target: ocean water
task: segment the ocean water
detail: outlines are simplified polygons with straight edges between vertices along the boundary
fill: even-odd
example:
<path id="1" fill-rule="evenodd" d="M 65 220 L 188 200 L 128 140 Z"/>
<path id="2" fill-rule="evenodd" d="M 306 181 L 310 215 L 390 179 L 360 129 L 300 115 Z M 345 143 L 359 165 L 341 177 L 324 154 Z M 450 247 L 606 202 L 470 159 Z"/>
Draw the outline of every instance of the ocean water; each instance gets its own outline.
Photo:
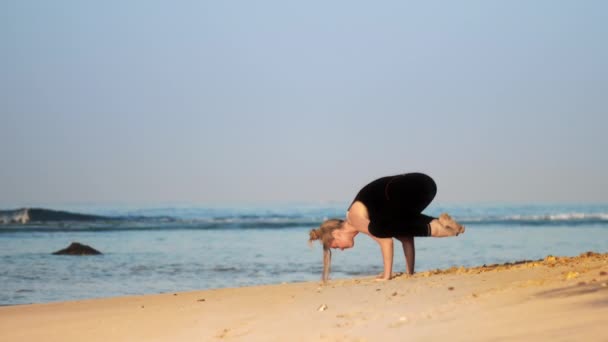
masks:
<path id="1" fill-rule="evenodd" d="M 52 209 L 122 218 L 116 221 L 108 221 L 13 224 L 0 225 L 0 305 L 47 302 L 127 295 L 160 293 L 204 289 L 319 280 L 322 268 L 322 249 L 318 243 L 308 247 L 308 230 L 319 225 L 326 218 L 343 217 L 347 203 L 324 203 L 320 204 L 287 204 L 262 207 L 257 206 L 209 207 L 198 206 L 132 207 L 71 206 Z M 586 251 L 608 252 L 608 204 L 537 205 L 433 205 L 424 212 L 433 216 L 445 211 L 467 226 L 466 233 L 456 238 L 416 238 L 416 271 L 461 265 L 470 266 L 540 258 L 550 254 L 574 256 Z M 379 248 L 368 236 L 358 235 L 354 249 L 333 252 L 332 279 L 376 275 L 383 269 Z M 60 256 L 51 254 L 75 241 L 90 245 L 104 253 L 97 256 Z M 406 268 L 400 246 L 396 242 L 394 272 L 401 272 Z"/>

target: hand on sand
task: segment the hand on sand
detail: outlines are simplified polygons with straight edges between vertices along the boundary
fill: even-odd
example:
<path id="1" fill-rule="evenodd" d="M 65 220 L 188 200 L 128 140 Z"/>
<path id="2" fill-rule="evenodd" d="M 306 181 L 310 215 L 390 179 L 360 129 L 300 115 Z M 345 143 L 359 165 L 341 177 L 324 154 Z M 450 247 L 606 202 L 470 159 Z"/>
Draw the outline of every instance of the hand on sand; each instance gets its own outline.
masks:
<path id="1" fill-rule="evenodd" d="M 389 277 L 385 277 L 384 273 L 381 273 L 376 276 L 375 281 L 387 281 L 392 279 L 393 278 L 393 274 L 392 273 Z"/>

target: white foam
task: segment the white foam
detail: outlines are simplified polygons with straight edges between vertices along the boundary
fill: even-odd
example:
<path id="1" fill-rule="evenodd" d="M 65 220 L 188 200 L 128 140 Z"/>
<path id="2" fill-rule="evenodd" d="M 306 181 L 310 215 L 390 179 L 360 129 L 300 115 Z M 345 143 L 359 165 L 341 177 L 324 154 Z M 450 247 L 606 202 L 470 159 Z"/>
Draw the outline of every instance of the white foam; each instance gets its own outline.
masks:
<path id="1" fill-rule="evenodd" d="M 7 211 L 0 211 L 0 224 L 4 224 L 17 223 L 24 224 L 30 222 L 29 209 L 25 208 L 26 209 L 22 209 Z"/>

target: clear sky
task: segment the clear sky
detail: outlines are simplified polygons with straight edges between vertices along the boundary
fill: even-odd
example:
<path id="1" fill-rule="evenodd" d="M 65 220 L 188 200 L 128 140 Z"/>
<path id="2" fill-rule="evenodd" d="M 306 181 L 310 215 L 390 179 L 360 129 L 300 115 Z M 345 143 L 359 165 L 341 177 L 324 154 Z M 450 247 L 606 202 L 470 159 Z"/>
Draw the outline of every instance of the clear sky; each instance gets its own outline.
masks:
<path id="1" fill-rule="evenodd" d="M 608 202 L 608 1 L 202 1 L 0 1 L 0 7 L 0 208 L 39 203 L 219 203 L 272 201 L 350 201 L 361 186 L 379 176 L 414 171 L 429 173 L 439 185 L 438 202 Z"/>

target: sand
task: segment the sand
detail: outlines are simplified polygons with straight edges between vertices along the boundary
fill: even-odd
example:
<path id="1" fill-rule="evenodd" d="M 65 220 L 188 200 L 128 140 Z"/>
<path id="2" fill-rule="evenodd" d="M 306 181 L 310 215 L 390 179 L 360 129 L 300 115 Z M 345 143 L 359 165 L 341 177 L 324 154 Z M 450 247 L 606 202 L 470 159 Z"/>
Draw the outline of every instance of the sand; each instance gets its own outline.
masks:
<path id="1" fill-rule="evenodd" d="M 608 341 L 608 255 L 589 252 L 577 257 L 548 257 L 543 260 L 472 268 L 456 268 L 418 273 L 413 276 L 398 276 L 392 280 L 381 283 L 369 278 L 330 281 L 325 287 L 317 282 L 223 289 L 4 307 L 0 307 L 0 341 L 401 341 L 405 340 L 422 341 Z"/>

